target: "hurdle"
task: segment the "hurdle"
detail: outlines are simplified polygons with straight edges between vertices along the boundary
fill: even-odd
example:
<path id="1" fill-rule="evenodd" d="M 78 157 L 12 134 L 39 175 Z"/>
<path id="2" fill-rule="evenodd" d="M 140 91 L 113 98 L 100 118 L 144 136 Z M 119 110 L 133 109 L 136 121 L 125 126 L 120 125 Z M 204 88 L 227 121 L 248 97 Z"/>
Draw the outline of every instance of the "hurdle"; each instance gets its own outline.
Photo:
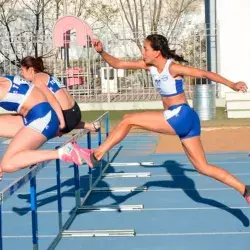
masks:
<path id="1" fill-rule="evenodd" d="M 147 187 L 116 187 L 108 189 L 97 187 L 96 186 L 101 178 L 105 177 L 105 171 L 110 165 L 113 160 L 114 159 L 110 159 L 109 153 L 107 153 L 106 158 L 106 163 L 105 167 L 101 162 L 98 178 L 92 183 L 92 170 L 93 169 L 89 168 L 89 179 L 90 183 L 89 190 L 85 196 L 81 200 L 80 196 L 79 181 L 79 174 L 75 172 L 76 182 L 76 204 L 75 208 L 68 219 L 63 226 L 61 222 L 58 224 L 61 226 L 58 234 L 54 240 L 49 246 L 48 250 L 53 250 L 57 245 L 62 238 L 79 237 L 131 237 L 137 235 L 134 229 L 96 230 L 67 230 L 72 223 L 78 214 L 88 211 L 102 212 L 123 211 L 137 211 L 141 210 L 145 207 L 141 204 L 137 205 L 119 205 L 99 206 L 97 205 L 93 206 L 89 206 L 85 205 L 85 203 L 91 193 L 96 192 L 122 192 L 127 191 L 131 192 L 136 191 L 143 191 L 147 190 Z M 87 142 L 88 148 L 91 148 L 91 135 L 89 132 L 87 135 Z M 62 221 L 61 213 L 62 209 L 61 204 L 61 197 L 58 197 L 58 204 L 60 204 L 60 217 L 59 221 Z M 98 145 L 102 144 L 101 143 L 101 132 L 98 133 Z M 104 119 L 106 120 L 106 138 L 108 135 L 108 119 Z M 58 170 L 60 167 L 58 164 Z M 61 185 L 59 183 L 58 187 Z"/>
<path id="2" fill-rule="evenodd" d="M 77 237 L 126 237 L 135 236 L 136 234 L 135 229 L 96 230 L 69 230 L 70 226 L 78 214 L 87 211 L 99 212 L 126 211 L 138 211 L 144 209 L 143 204 L 129 205 L 112 205 L 100 206 L 102 205 L 89 206 L 85 204 L 90 194 L 96 192 L 142 192 L 147 191 L 147 186 L 121 187 L 113 187 L 109 188 L 101 187 L 96 187 L 101 178 L 146 178 L 151 177 L 151 172 L 123 173 L 105 173 L 109 166 L 115 167 L 116 166 L 146 166 L 150 167 L 155 166 L 153 162 L 116 163 L 112 161 L 116 158 L 110 159 L 110 155 L 108 151 L 99 166 L 95 167 L 95 171 L 97 173 L 95 181 L 93 181 L 93 177 L 92 168 L 88 167 L 88 172 L 89 186 L 87 192 L 84 197 L 81 197 L 81 193 L 79 167 L 73 163 L 75 195 L 75 204 L 69 218 L 63 224 L 62 211 L 61 172 L 60 161 L 58 158 L 55 162 L 56 166 L 56 182 L 58 225 L 58 233 L 47 249 L 50 250 L 55 249 L 62 238 Z M 27 173 L 10 184 L 0 192 L 0 250 L 3 250 L 2 221 L 2 204 L 19 189 L 29 182 L 30 182 L 30 203 L 31 211 L 32 233 L 32 238 L 33 250 L 38 250 L 39 246 L 37 209 L 36 178 L 40 171 L 52 161 L 47 161 L 31 167 Z M 102 131 L 103 125 L 100 130 L 97 134 L 98 145 L 102 144 L 102 135 L 107 138 L 109 134 L 109 113 L 107 111 L 96 120 L 101 123 L 105 122 L 104 131 Z M 57 149 L 70 142 L 76 142 L 79 138 L 86 137 L 87 143 L 87 147 L 91 150 L 91 132 L 87 130 L 81 130 L 60 146 L 54 147 Z"/>
<path id="3" fill-rule="evenodd" d="M 3 250 L 3 234 L 2 211 L 2 207 L 5 201 L 9 198 L 18 190 L 22 187 L 29 182 L 30 184 L 30 193 L 32 232 L 32 238 L 33 250 L 38 250 L 38 227 L 37 208 L 36 185 L 36 177 L 41 170 L 49 164 L 53 160 L 49 160 L 35 165 L 30 167 L 29 171 L 23 176 L 18 178 L 9 185 L 0 191 L 0 250 Z M 74 211 L 72 215 L 63 226 L 62 219 L 62 201 L 61 188 L 60 165 L 60 161 L 58 158 L 56 161 L 56 178 L 57 186 L 58 206 L 57 204 L 58 212 L 58 223 L 59 233 L 63 232 L 63 229 L 69 226 L 73 220 L 76 214 L 77 208 L 80 207 L 81 202 L 80 191 L 80 185 L 79 181 L 80 179 L 78 166 L 74 163 L 74 172 L 75 196 L 75 207 Z M 91 132 L 83 129 L 66 141 L 61 145 L 56 147 L 56 149 L 65 145 L 70 142 L 76 142 L 80 137 L 86 136 L 89 149 L 91 146 L 90 142 L 91 140 Z M 109 114 L 110 113 L 106 112 L 94 121 L 100 121 L 100 123 L 105 122 L 105 136 L 107 137 L 109 134 Z M 98 144 L 101 145 L 101 130 L 98 133 Z M 90 181 L 92 178 L 92 171 L 89 166 L 89 175 Z M 106 155 L 107 161 L 107 165 L 109 161 L 109 151 Z M 86 195 L 90 195 L 90 191 L 86 194 Z M 101 177 L 99 175 L 99 180 Z M 91 182 L 90 189 L 92 184 Z M 102 173 L 102 171 L 99 172 Z"/>

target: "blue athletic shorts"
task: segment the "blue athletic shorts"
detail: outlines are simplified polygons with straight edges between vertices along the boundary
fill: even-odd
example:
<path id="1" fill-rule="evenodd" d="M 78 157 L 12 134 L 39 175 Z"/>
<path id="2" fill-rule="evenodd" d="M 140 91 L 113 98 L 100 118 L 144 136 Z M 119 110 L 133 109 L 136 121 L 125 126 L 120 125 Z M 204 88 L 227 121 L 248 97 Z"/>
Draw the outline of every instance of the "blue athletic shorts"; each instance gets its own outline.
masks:
<path id="1" fill-rule="evenodd" d="M 23 119 L 24 125 L 33 129 L 43 134 L 48 140 L 54 137 L 59 129 L 59 120 L 56 113 L 53 109 L 49 103 L 45 102 L 37 104 L 33 107 Z"/>
<path id="2" fill-rule="evenodd" d="M 192 138 L 190 137 L 200 136 L 201 132 L 200 120 L 198 115 L 195 110 L 191 108 L 188 104 L 179 104 L 181 105 L 176 105 L 169 107 L 169 109 L 164 111 L 164 116 L 166 120 L 174 130 L 179 137 L 181 139 Z"/>

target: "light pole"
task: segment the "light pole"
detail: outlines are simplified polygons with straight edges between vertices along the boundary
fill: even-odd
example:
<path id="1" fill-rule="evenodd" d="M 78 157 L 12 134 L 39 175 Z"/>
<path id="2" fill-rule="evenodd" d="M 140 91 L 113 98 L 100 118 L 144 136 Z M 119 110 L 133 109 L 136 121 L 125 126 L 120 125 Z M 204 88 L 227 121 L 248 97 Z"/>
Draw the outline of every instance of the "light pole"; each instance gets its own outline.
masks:
<path id="1" fill-rule="evenodd" d="M 64 46 L 65 44 L 64 51 L 65 66 L 66 70 L 69 66 L 69 49 L 70 35 L 70 31 L 66 31 L 64 34 Z M 67 16 L 67 0 L 63 0 L 63 16 Z"/>

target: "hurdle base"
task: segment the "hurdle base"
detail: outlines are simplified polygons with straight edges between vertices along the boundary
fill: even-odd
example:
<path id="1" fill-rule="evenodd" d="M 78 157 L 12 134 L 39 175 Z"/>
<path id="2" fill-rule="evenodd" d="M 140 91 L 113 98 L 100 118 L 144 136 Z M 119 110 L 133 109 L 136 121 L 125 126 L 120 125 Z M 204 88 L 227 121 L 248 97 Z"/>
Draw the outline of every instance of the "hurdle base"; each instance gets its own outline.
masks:
<path id="1" fill-rule="evenodd" d="M 66 230 L 63 232 L 62 233 L 62 237 L 66 238 L 73 237 L 131 237 L 136 235 L 136 233 L 134 229 L 126 229 L 124 230 Z"/>

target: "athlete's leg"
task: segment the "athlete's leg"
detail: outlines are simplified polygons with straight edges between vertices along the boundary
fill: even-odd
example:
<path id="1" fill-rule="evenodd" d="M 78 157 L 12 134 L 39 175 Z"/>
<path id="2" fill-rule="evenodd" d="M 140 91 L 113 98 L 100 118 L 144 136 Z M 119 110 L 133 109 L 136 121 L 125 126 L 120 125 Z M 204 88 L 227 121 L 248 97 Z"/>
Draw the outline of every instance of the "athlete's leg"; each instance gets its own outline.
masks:
<path id="1" fill-rule="evenodd" d="M 125 115 L 122 119 L 111 132 L 104 142 L 96 149 L 95 149 L 93 155 L 91 150 L 86 149 L 82 150 L 79 149 L 79 152 L 84 160 L 86 161 L 88 165 L 92 167 L 94 165 L 92 157 L 97 161 L 101 159 L 111 148 L 124 139 L 129 132 L 132 127 L 140 127 L 147 130 L 154 132 L 162 133 L 166 134 L 175 135 L 175 131 L 166 120 L 162 111 L 157 112 L 148 112 L 136 113 L 129 115 Z"/>
<path id="2" fill-rule="evenodd" d="M 222 182 L 227 185 L 235 189 L 243 195 L 245 190 L 245 185 L 239 180 L 231 174 L 226 170 L 224 169 L 208 163 L 204 152 L 200 138 L 200 136 L 195 137 L 184 139 L 181 141 L 184 149 L 189 159 L 193 165 L 197 170 L 199 172 L 202 174 L 206 175 Z"/>
<path id="3" fill-rule="evenodd" d="M 24 125 L 22 116 L 15 114 L 5 114 L 0 116 L 0 137 L 4 137 L 11 138 L 15 136 L 15 135 Z"/>

